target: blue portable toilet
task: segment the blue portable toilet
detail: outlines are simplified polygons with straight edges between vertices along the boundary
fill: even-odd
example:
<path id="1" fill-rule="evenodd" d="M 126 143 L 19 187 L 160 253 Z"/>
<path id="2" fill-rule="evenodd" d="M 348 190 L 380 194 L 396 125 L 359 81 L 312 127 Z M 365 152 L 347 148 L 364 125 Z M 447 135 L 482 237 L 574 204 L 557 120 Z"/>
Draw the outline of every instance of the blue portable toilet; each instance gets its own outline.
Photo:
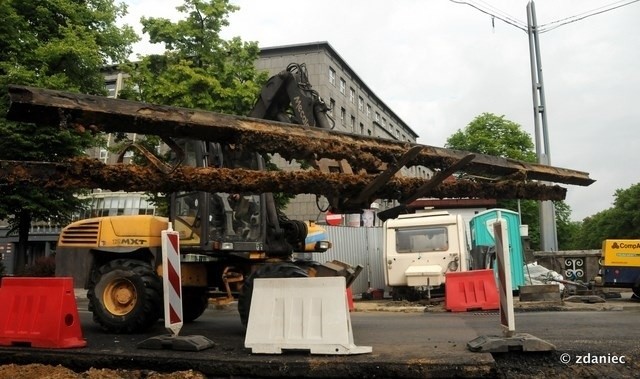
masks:
<path id="1" fill-rule="evenodd" d="M 518 213 L 507 209 L 492 209 L 476 214 L 470 221 L 470 226 L 472 250 L 472 256 L 475 263 L 474 269 L 492 268 L 496 269 L 495 264 L 495 259 L 490 261 L 487 253 L 491 248 L 495 248 L 495 241 L 493 233 L 493 224 L 499 219 L 506 223 L 508 236 L 509 248 L 509 253 L 511 264 L 511 269 L 512 287 L 514 291 L 519 289 L 519 287 L 525 284 L 524 268 L 524 256 L 520 230 L 520 219 Z"/>

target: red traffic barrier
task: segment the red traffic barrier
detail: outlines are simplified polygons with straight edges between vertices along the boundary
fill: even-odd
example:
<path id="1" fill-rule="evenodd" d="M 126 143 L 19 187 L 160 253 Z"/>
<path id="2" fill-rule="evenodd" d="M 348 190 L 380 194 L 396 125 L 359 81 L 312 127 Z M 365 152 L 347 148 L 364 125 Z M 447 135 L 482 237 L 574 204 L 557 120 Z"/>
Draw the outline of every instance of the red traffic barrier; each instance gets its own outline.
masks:
<path id="1" fill-rule="evenodd" d="M 25 346 L 43 348 L 73 348 L 86 346 L 86 342 L 83 338 L 78 314 L 73 285 L 73 278 L 69 277 L 53 278 L 44 278 L 22 277 L 10 278 L 6 277 L 1 279 L 0 294 L 0 346 Z"/>
<path id="2" fill-rule="evenodd" d="M 354 311 L 355 307 L 354 306 L 353 296 L 351 287 L 347 287 L 346 291 L 346 295 L 348 304 L 348 309 L 350 312 Z"/>
<path id="3" fill-rule="evenodd" d="M 475 270 L 463 272 L 452 272 L 446 273 L 445 296 L 445 309 L 454 312 L 463 312 L 471 310 L 495 310 L 499 309 L 499 296 L 493 270 L 489 269 L 483 270 Z"/>

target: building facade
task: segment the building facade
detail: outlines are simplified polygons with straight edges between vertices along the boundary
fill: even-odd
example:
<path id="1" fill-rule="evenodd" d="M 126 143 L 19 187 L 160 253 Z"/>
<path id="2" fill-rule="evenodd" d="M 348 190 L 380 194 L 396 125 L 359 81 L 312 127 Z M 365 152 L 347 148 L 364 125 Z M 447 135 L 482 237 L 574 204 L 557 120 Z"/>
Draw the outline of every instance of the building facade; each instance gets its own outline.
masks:
<path id="1" fill-rule="evenodd" d="M 344 132 L 412 143 L 416 142 L 418 135 L 389 107 L 384 103 L 335 50 L 327 41 L 262 48 L 255 67 L 259 70 L 267 72 L 270 77 L 284 70 L 291 63 L 305 64 L 310 83 L 330 108 L 330 116 L 334 121 L 334 130 Z M 285 211 L 289 218 L 299 220 L 311 220 L 321 223 L 326 222 L 323 201 L 310 194 L 295 196 Z M 109 97 L 116 98 L 124 83 L 123 74 L 115 67 L 108 67 L 105 72 L 105 82 Z M 108 150 L 115 142 L 112 135 L 106 135 L 106 146 L 88 151 L 89 155 L 106 163 L 116 163 L 116 155 Z M 432 172 L 426 168 L 417 166 L 410 169 L 402 169 L 401 174 L 407 176 L 429 178 Z M 300 166 L 295 162 L 288 162 L 275 154 L 271 161 L 283 170 L 297 170 Z M 397 204 L 381 200 L 375 202 L 370 210 L 363 214 L 367 216 Z M 342 224 L 354 226 L 365 222 L 360 215 L 342 215 Z M 128 138 L 135 142 L 137 136 L 131 133 Z M 124 157 L 125 164 L 131 157 L 129 152 Z M 374 224 L 378 224 L 374 216 Z"/>
<path id="2" fill-rule="evenodd" d="M 283 71 L 291 63 L 305 64 L 310 84 L 330 108 L 329 116 L 334 120 L 334 130 L 344 132 L 411 143 L 415 143 L 418 136 L 391 108 L 384 103 L 335 50 L 327 41 L 310 43 L 262 48 L 256 65 L 257 69 L 265 71 L 271 76 Z M 321 223 L 325 221 L 325 213 L 322 204 L 318 204 L 315 195 L 303 194 L 291 201 L 285 212 L 291 219 L 306 220 L 313 220 Z M 401 170 L 402 175 L 429 178 L 432 172 L 421 166 Z M 295 163 L 290 163 L 275 155 L 272 160 L 283 170 L 291 170 L 299 168 Z M 342 224 L 354 226 L 364 222 L 360 215 L 344 215 Z M 364 213 L 368 215 L 397 204 L 383 201 L 376 201 L 369 212 Z"/>

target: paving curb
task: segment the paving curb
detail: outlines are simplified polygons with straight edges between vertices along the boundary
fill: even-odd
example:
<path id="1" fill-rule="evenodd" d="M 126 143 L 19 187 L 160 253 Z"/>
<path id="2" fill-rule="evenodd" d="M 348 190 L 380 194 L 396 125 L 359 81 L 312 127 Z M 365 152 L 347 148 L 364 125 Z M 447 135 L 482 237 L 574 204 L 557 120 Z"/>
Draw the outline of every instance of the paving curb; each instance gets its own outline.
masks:
<path id="1" fill-rule="evenodd" d="M 610 299 L 604 302 L 593 303 L 589 303 L 565 301 L 545 301 L 521 302 L 514 298 L 514 312 L 521 312 L 563 311 L 620 311 L 634 309 L 640 309 L 640 301 L 634 300 L 630 298 L 630 294 L 625 294 L 627 295 L 617 299 Z M 449 312 L 445 309 L 444 304 L 430 305 L 413 304 L 405 302 L 400 302 L 387 299 L 380 300 L 358 300 L 354 301 L 354 312 L 398 312 L 402 313 L 417 312 Z M 470 309 L 469 312 L 478 312 L 482 310 Z M 499 310 L 488 310 L 489 312 Z"/>

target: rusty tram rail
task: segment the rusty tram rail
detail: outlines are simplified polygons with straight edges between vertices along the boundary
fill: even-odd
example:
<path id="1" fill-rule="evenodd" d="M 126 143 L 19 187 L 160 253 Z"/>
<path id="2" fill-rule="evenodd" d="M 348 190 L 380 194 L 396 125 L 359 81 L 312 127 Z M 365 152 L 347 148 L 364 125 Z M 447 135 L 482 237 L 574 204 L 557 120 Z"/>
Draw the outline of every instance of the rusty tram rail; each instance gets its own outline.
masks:
<path id="1" fill-rule="evenodd" d="M 399 161 L 406 166 L 424 166 L 437 172 L 445 170 L 468 156 L 467 152 L 351 134 L 323 129 L 192 109 L 166 106 L 23 86 L 9 86 L 10 106 L 6 119 L 60 127 L 72 128 L 80 132 L 120 132 L 157 135 L 165 139 L 186 138 L 249 146 L 258 153 L 277 153 L 287 160 L 300 159 L 314 161 L 324 158 L 347 162 L 354 171 L 340 174 L 310 170 L 287 172 L 260 172 L 235 169 L 210 168 L 202 169 L 180 167 L 169 174 L 147 166 L 117 165 L 104 165 L 94 160 L 76 159 L 60 163 L 3 161 L 0 167 L 1 183 L 12 184 L 29 182 L 47 187 L 54 183 L 59 187 L 140 190 L 167 192 L 178 190 L 258 192 L 313 193 L 322 195 L 358 198 L 363 201 L 361 191 L 365 190 L 369 198 L 410 199 L 413 191 L 422 187 L 429 180 L 391 176 L 389 172 L 379 174 L 382 167 L 398 166 Z M 567 190 L 553 183 L 587 186 L 594 182 L 585 172 L 480 154 L 476 154 L 457 171 L 472 176 L 481 176 L 490 180 L 469 179 L 435 185 L 423 196 L 441 198 L 459 198 L 463 197 L 550 200 L 563 200 Z M 387 183 L 370 186 L 376 174 L 391 178 Z"/>

